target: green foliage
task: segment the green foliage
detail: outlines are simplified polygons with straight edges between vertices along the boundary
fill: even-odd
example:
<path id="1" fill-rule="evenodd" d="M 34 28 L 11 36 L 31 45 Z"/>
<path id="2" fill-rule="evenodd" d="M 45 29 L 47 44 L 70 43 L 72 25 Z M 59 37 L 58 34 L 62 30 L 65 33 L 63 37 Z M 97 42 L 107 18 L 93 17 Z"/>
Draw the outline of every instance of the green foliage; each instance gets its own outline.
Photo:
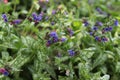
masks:
<path id="1" fill-rule="evenodd" d="M 119 15 L 120 7 L 120 0 L 108 0 L 110 1 L 104 0 L 49 0 L 47 3 L 46 0 L 11 0 L 6 4 L 1 0 L 0 5 L 0 15 L 2 16 L 3 13 L 7 14 L 8 22 L 4 22 L 3 18 L 0 16 L 0 68 L 10 67 L 9 71 L 9 76 L 5 76 L 0 71 L 0 80 L 119 80 L 120 78 L 120 25 L 116 26 L 113 24 L 116 19 L 120 22 L 120 13 Z M 100 37 L 104 36 L 108 38 L 108 42 L 102 42 L 96 41 L 94 36 L 89 35 L 89 32 L 94 25 L 98 20 L 104 24 L 100 27 L 99 25 L 99 29 L 95 35 L 99 35 Z M 55 42 L 49 46 L 46 46 L 48 40 L 52 40 L 49 35 L 52 31 L 56 32 L 60 41 Z M 40 22 L 34 21 L 31 13 L 36 12 L 36 14 L 40 14 L 42 11 L 44 16 Z M 112 32 L 107 32 L 103 35 L 100 31 L 107 26 L 112 26 L 113 28 Z M 22 23 L 18 24 L 11 23 L 16 19 L 20 19 Z M 75 52 L 74 56 L 70 56 L 68 50 L 72 50 L 71 49 Z M 100 8 L 103 12 L 103 14 L 96 10 L 96 8 Z M 69 29 L 70 29 L 74 32 L 71 37 Z M 64 42 L 61 41 L 61 38 L 66 38 L 66 41 Z M 89 22 L 88 26 L 85 26 L 85 21 Z M 55 14 L 51 14 L 54 9 L 56 12 Z M 32 21 L 30 20 L 28 19 L 32 19 Z M 45 18 L 48 17 L 48 19 Z M 54 24 L 51 23 L 54 22 Z"/>

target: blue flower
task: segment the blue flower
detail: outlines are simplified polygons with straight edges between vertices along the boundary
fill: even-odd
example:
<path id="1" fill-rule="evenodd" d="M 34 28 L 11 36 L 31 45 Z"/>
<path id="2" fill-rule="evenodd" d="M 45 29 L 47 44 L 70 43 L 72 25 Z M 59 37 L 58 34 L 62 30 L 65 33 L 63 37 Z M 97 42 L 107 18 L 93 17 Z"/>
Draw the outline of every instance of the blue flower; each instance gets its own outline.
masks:
<path id="1" fill-rule="evenodd" d="M 97 31 L 95 30 L 98 30 L 98 27 L 94 26 L 93 29 L 93 30 Z"/>
<path id="2" fill-rule="evenodd" d="M 4 76 L 8 76 L 9 74 L 8 70 L 7 72 L 6 70 L 3 74 Z"/>
<path id="3" fill-rule="evenodd" d="M 2 14 L 2 18 L 4 19 L 4 22 L 8 22 L 7 15 L 6 14 Z"/>
<path id="4" fill-rule="evenodd" d="M 51 38 L 52 37 L 53 38 L 58 37 L 57 33 L 54 31 L 49 34 Z"/>
<path id="5" fill-rule="evenodd" d="M 65 38 L 61 38 L 61 42 L 64 42 L 68 39 Z"/>
<path id="6" fill-rule="evenodd" d="M 88 21 L 84 21 L 83 24 L 84 22 L 84 26 L 88 26 L 89 25 Z"/>
<path id="7" fill-rule="evenodd" d="M 35 13 L 33 13 L 32 16 L 34 21 L 41 21 L 43 17 L 43 13 L 42 13 L 38 15 Z"/>
<path id="8" fill-rule="evenodd" d="M 41 21 L 42 19 L 42 15 L 38 15 L 37 17 L 37 21 Z"/>
<path id="9" fill-rule="evenodd" d="M 2 18 L 7 18 L 7 15 L 6 14 L 2 14 Z"/>
<path id="10" fill-rule="evenodd" d="M 74 32 L 74 31 L 71 30 L 70 32 L 70 36 L 73 36 Z"/>
<path id="11" fill-rule="evenodd" d="M 115 20 L 114 23 L 115 26 L 118 26 L 119 24 L 118 20 Z"/>
<path id="12" fill-rule="evenodd" d="M 50 46 L 52 43 L 51 39 L 50 41 L 49 39 L 46 44 L 46 46 Z"/>
<path id="13" fill-rule="evenodd" d="M 103 37 L 102 40 L 104 42 L 108 41 L 107 38 Z"/>
<path id="14" fill-rule="evenodd" d="M 100 42 L 101 40 L 101 38 L 97 36 L 95 36 L 95 40 Z"/>
<path id="15" fill-rule="evenodd" d="M 53 42 L 55 43 L 59 41 L 57 33 L 54 31 L 49 34 Z"/>
<path id="16" fill-rule="evenodd" d="M 99 26 L 103 26 L 103 23 L 101 22 L 96 22 L 96 25 Z"/>
<path id="17" fill-rule="evenodd" d="M 55 43 L 59 41 L 58 37 L 54 37 L 53 40 L 54 44 Z"/>
<path id="18" fill-rule="evenodd" d="M 33 20 L 37 20 L 37 14 L 36 13 L 32 13 Z"/>
<path id="19" fill-rule="evenodd" d="M 108 29 L 109 31 L 113 31 L 111 30 L 114 28 L 110 27 Z"/>
<path id="20" fill-rule="evenodd" d="M 89 32 L 89 33 L 92 37 L 93 33 L 93 32 Z"/>
<path id="21" fill-rule="evenodd" d="M 105 32 L 112 31 L 113 28 L 111 27 L 105 27 L 107 28 L 103 28 L 103 29 Z"/>
<path id="22" fill-rule="evenodd" d="M 95 40 L 98 40 L 100 38 L 97 36 L 96 35 Z"/>
<path id="23" fill-rule="evenodd" d="M 102 12 L 101 8 L 97 7 L 96 10 L 100 13 L 98 14 L 103 14 L 103 10 Z"/>
<path id="24" fill-rule="evenodd" d="M 70 56 L 74 56 L 75 55 L 75 51 L 71 50 L 68 50 L 68 52 Z"/>
<path id="25" fill-rule="evenodd" d="M 52 10 L 52 13 L 53 15 L 56 14 L 56 10 Z"/>
<path id="26" fill-rule="evenodd" d="M 107 31 L 105 32 L 109 31 L 109 29 L 107 26 L 105 29 L 104 27 L 104 31 Z"/>
<path id="27" fill-rule="evenodd" d="M 55 23 L 56 22 L 51 22 L 51 25 L 54 25 Z"/>
<path id="28" fill-rule="evenodd" d="M 19 20 L 15 20 L 14 19 L 13 24 L 18 24 L 22 21 L 18 19 Z"/>

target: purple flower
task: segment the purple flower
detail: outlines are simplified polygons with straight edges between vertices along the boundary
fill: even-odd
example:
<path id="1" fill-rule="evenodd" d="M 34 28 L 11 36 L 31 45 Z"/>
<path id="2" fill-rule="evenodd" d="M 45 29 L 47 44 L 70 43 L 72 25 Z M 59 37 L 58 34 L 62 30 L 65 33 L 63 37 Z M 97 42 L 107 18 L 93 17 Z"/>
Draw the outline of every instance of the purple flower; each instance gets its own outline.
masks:
<path id="1" fill-rule="evenodd" d="M 88 26 L 89 25 L 88 21 L 84 21 L 83 24 L 84 22 L 84 26 Z"/>
<path id="2" fill-rule="evenodd" d="M 108 41 L 108 39 L 104 37 L 102 39 L 103 43 L 104 42 Z"/>
<path id="3" fill-rule="evenodd" d="M 98 27 L 94 26 L 93 29 L 93 30 L 97 31 L 95 30 L 98 30 Z"/>
<path id="4" fill-rule="evenodd" d="M 4 18 L 4 22 L 8 22 L 8 21 L 7 17 L 5 20 Z"/>
<path id="5" fill-rule="evenodd" d="M 37 15 L 38 14 L 34 13 L 32 14 L 33 20 L 37 20 Z"/>
<path id="6" fill-rule="evenodd" d="M 7 15 L 6 14 L 2 14 L 2 18 L 7 18 Z"/>
<path id="7" fill-rule="evenodd" d="M 42 19 L 42 15 L 38 15 L 37 17 L 37 21 L 41 21 Z"/>
<path id="8" fill-rule="evenodd" d="M 54 31 L 53 31 L 48 35 L 51 35 L 49 36 L 53 38 L 58 37 L 57 33 Z"/>
<path id="9" fill-rule="evenodd" d="M 71 37 L 72 35 L 73 37 L 74 32 L 71 28 L 69 28 L 67 29 Z"/>
<path id="10" fill-rule="evenodd" d="M 32 13 L 33 18 L 34 17 L 38 15 L 36 13 Z"/>
<path id="11" fill-rule="evenodd" d="M 93 33 L 93 32 L 89 32 L 89 33 L 92 37 Z"/>
<path id="12" fill-rule="evenodd" d="M 53 40 L 54 44 L 55 43 L 59 41 L 58 37 L 54 37 Z"/>
<path id="13" fill-rule="evenodd" d="M 100 13 L 98 14 L 103 14 L 103 10 L 102 12 L 101 8 L 96 8 L 96 10 Z"/>
<path id="14" fill-rule="evenodd" d="M 103 30 L 107 32 L 108 31 L 112 31 L 112 27 L 107 27 L 103 29 Z"/>
<path id="15" fill-rule="evenodd" d="M 68 52 L 70 56 L 74 56 L 75 55 L 75 51 L 71 50 L 68 50 Z"/>
<path id="16" fill-rule="evenodd" d="M 112 31 L 113 28 L 111 27 L 107 28 L 110 30 L 108 31 Z"/>
<path id="17" fill-rule="evenodd" d="M 15 20 L 14 19 L 13 24 L 18 24 L 22 21 L 18 19 L 19 20 Z"/>
<path id="18" fill-rule="evenodd" d="M 109 28 L 108 27 L 103 29 L 106 31 L 109 31 Z"/>
<path id="19" fill-rule="evenodd" d="M 50 41 L 49 39 L 46 44 L 46 46 L 50 46 L 52 43 L 51 39 Z"/>
<path id="20" fill-rule="evenodd" d="M 118 20 L 115 20 L 114 23 L 115 26 L 118 26 L 119 24 Z"/>
<path id="21" fill-rule="evenodd" d="M 102 30 L 102 34 L 106 33 L 105 32 L 104 27 Z"/>
<path id="22" fill-rule="evenodd" d="M 65 38 L 61 38 L 61 42 L 64 42 L 68 39 Z"/>
<path id="23" fill-rule="evenodd" d="M 70 36 L 73 36 L 74 32 L 74 31 L 71 30 L 70 32 Z"/>
<path id="24" fill-rule="evenodd" d="M 51 25 L 54 25 L 55 23 L 56 22 L 51 22 Z"/>
<path id="25" fill-rule="evenodd" d="M 100 38 L 97 36 L 96 35 L 95 40 L 98 40 Z"/>
<path id="26" fill-rule="evenodd" d="M 42 12 L 38 15 L 43 16 L 44 14 L 44 12 Z"/>
<path id="27" fill-rule="evenodd" d="M 3 74 L 4 76 L 8 76 L 9 74 L 8 70 L 7 72 L 6 70 Z"/>
<path id="28" fill-rule="evenodd" d="M 32 16 L 34 21 L 38 21 L 37 22 L 42 20 L 43 16 L 43 13 L 41 13 L 38 15 L 35 13 L 33 13 Z"/>
<path id="29" fill-rule="evenodd" d="M 0 73 L 1 73 L 6 76 L 10 75 L 9 74 L 9 72 L 4 68 L 0 68 Z"/>
<path id="30" fill-rule="evenodd" d="M 52 10 L 52 13 L 53 15 L 56 14 L 56 10 Z"/>
<path id="31" fill-rule="evenodd" d="M 7 15 L 6 14 L 2 14 L 2 18 L 4 19 L 4 22 L 8 22 Z"/>
<path id="32" fill-rule="evenodd" d="M 96 25 L 99 26 L 103 26 L 103 23 L 101 22 L 96 22 Z"/>
<path id="33" fill-rule="evenodd" d="M 97 36 L 96 35 L 95 40 L 101 42 L 101 38 Z"/>
<path id="34" fill-rule="evenodd" d="M 59 39 L 57 33 L 54 31 L 49 34 L 50 38 L 47 42 L 46 45 L 46 46 L 50 46 L 50 45 L 59 41 Z"/>

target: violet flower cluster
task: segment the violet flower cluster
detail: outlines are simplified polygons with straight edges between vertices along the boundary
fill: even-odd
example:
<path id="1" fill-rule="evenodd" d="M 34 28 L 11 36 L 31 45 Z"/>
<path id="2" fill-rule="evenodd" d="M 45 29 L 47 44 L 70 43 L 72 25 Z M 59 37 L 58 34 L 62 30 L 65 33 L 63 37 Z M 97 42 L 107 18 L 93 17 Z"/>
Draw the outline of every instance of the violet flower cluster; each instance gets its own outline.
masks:
<path id="1" fill-rule="evenodd" d="M 110 26 L 111 25 L 104 27 L 104 26 L 102 22 L 97 21 L 93 27 L 92 28 L 90 26 L 86 25 L 87 24 L 91 24 L 87 22 L 89 21 L 83 22 L 84 26 L 88 26 L 88 28 L 91 28 L 89 31 L 89 34 L 94 37 L 95 41 L 103 42 L 107 42 L 108 40 L 108 38 L 104 35 L 101 35 L 103 34 L 108 33 L 106 32 L 111 32 L 113 30 L 114 26 L 118 26 L 119 24 L 118 20 L 114 20 L 113 24 Z M 99 34 L 98 36 L 98 32 L 101 32 L 101 34 L 100 36 Z"/>
<path id="2" fill-rule="evenodd" d="M 9 72 L 4 68 L 0 68 L 0 73 L 4 75 L 4 76 L 8 76 L 9 74 Z"/>
<path id="3" fill-rule="evenodd" d="M 75 51 L 71 49 L 69 50 L 68 51 L 68 52 L 70 56 L 74 56 L 75 55 Z"/>
<path id="4" fill-rule="evenodd" d="M 10 25 L 11 24 L 12 24 L 16 25 L 21 23 L 21 20 L 19 19 L 18 19 L 11 21 Z M 4 22 L 8 22 L 8 19 L 6 14 L 2 14 L 2 19 L 3 17 Z"/>
<path id="5" fill-rule="evenodd" d="M 8 22 L 8 19 L 6 14 L 2 14 L 2 18 L 4 19 L 4 22 Z"/>
<path id="6" fill-rule="evenodd" d="M 33 13 L 32 16 L 34 21 L 37 22 L 41 21 L 43 17 L 43 14 L 41 12 L 38 16 L 36 13 Z"/>
<path id="7" fill-rule="evenodd" d="M 49 38 L 47 41 L 46 46 L 48 46 L 48 47 L 53 44 L 59 42 L 59 41 L 64 42 L 68 39 L 64 38 L 59 39 L 58 34 L 54 31 L 52 31 L 51 33 L 50 31 Z"/>

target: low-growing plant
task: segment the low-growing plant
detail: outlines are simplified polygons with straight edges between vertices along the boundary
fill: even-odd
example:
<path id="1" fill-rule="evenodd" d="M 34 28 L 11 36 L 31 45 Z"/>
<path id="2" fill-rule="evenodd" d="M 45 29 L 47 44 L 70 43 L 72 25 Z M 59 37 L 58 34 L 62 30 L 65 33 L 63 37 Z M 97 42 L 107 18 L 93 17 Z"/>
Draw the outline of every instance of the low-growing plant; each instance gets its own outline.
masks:
<path id="1" fill-rule="evenodd" d="M 30 0 L 1 0 L 0 3 L 0 49 L 0 80 L 119 80 L 120 70 L 120 44 L 120 24 L 119 26 L 120 17 L 119 13 L 120 5 L 119 7 L 120 1 L 118 0 L 112 0 L 108 1 L 102 0 L 71 0 Z"/>

